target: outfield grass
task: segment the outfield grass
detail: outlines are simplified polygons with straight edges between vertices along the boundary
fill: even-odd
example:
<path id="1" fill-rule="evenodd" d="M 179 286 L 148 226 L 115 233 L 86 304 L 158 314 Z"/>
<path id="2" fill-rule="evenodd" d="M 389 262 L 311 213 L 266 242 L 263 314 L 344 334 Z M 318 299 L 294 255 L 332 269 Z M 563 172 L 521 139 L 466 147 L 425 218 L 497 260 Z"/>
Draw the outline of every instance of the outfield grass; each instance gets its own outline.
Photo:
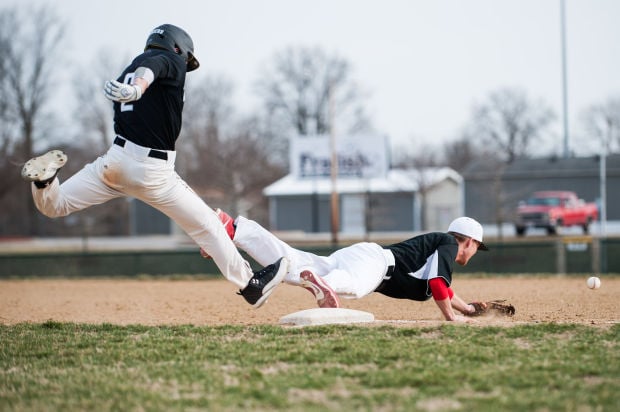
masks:
<path id="1" fill-rule="evenodd" d="M 604 328 L 575 325 L 542 324 L 507 327 L 472 327 L 448 324 L 425 328 L 338 326 L 287 328 L 276 326 L 238 326 L 216 327 L 172 326 L 164 327 L 89 325 L 49 322 L 42 324 L 0 325 L 0 411 L 62 411 L 85 410 L 91 411 L 258 410 L 324 410 L 441 411 L 446 410 L 507 411 L 620 411 L 620 325 Z"/>

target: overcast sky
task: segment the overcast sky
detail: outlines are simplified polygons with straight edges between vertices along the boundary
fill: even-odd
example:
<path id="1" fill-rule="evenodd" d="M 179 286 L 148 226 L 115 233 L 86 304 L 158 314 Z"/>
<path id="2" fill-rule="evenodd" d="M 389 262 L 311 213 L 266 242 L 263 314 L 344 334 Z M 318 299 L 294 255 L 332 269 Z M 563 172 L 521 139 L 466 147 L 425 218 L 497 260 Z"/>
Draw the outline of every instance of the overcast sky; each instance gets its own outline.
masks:
<path id="1" fill-rule="evenodd" d="M 388 135 L 394 145 L 410 141 L 441 142 L 454 138 L 469 119 L 472 104 L 484 100 L 489 92 L 505 87 L 523 88 L 533 100 L 542 99 L 557 112 L 555 151 L 562 154 L 562 94 L 560 0 L 201 0 L 197 1 L 123 0 L 36 0 L 26 1 L 0 0 L 2 5 L 49 3 L 68 24 L 66 36 L 73 57 L 90 63 L 101 50 L 118 50 L 119 55 L 130 56 L 140 52 L 151 29 L 162 23 L 172 23 L 185 29 L 193 37 L 196 55 L 201 63 L 201 71 L 228 77 L 236 87 L 235 100 L 240 111 L 250 110 L 256 103 L 251 90 L 259 69 L 272 60 L 274 54 L 289 46 L 318 46 L 349 61 L 353 67 L 354 78 L 369 95 L 367 106 L 377 128 Z M 569 125 L 572 149 L 582 144 L 578 117 L 586 107 L 620 95 L 620 0 L 566 0 Z"/>

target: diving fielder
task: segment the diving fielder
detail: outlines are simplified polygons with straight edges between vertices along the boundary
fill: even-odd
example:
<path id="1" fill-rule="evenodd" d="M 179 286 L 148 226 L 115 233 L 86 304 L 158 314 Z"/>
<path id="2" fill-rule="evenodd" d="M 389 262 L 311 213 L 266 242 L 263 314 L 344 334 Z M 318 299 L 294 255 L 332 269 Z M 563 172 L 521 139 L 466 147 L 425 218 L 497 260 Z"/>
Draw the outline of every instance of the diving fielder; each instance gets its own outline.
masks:
<path id="1" fill-rule="evenodd" d="M 460 217 L 452 221 L 447 232 L 434 232 L 424 234 L 384 247 L 372 242 L 361 242 L 338 250 L 327 256 L 320 256 L 291 247 L 254 221 L 241 216 L 234 219 L 219 209 L 218 214 L 228 234 L 237 246 L 261 264 L 271 260 L 276 256 L 285 256 L 291 262 L 283 282 L 304 287 L 314 294 L 320 308 L 340 307 L 339 297 L 358 299 L 375 292 L 394 298 L 424 301 L 433 298 L 446 320 L 465 322 L 472 320 L 461 315 L 472 316 L 477 313 L 476 304 L 485 309 L 486 302 L 467 303 L 454 293 L 451 287 L 454 262 L 465 266 L 478 250 L 489 250 L 483 242 L 483 229 L 479 222 L 469 217 Z"/>

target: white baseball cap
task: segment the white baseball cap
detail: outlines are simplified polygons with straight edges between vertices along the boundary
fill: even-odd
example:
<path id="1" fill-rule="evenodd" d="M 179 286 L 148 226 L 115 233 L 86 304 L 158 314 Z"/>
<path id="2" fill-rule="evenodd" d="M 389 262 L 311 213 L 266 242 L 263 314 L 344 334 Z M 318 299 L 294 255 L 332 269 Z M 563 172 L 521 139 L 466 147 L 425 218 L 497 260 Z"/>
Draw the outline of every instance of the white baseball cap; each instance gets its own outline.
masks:
<path id="1" fill-rule="evenodd" d="M 456 219 L 449 225 L 448 232 L 452 232 L 460 234 L 471 238 L 479 242 L 479 247 L 477 249 L 487 251 L 488 247 L 483 243 L 483 229 L 480 223 L 473 219 L 468 217 L 460 217 Z"/>

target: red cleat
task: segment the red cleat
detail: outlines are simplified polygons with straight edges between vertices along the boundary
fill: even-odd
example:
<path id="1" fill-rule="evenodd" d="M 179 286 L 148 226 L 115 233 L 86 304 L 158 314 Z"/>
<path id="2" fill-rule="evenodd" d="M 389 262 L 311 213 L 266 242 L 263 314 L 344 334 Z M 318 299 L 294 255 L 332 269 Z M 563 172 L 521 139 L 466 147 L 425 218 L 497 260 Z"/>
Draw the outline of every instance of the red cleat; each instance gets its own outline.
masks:
<path id="1" fill-rule="evenodd" d="M 316 276 L 313 272 L 306 270 L 300 274 L 301 280 L 302 278 L 301 286 L 310 291 L 316 297 L 319 308 L 339 308 L 341 305 L 338 296 L 320 276 Z"/>
<path id="2" fill-rule="evenodd" d="M 234 239 L 235 231 L 236 229 L 234 223 L 234 219 L 229 215 L 225 212 L 218 208 L 217 210 L 216 208 L 216 213 L 224 226 L 231 240 Z"/>
<path id="3" fill-rule="evenodd" d="M 225 212 L 218 208 L 215 212 L 225 228 L 227 233 L 232 241 L 234 237 L 236 228 L 235 227 L 233 218 Z M 206 259 L 210 259 L 211 257 L 205 250 L 201 248 L 200 251 L 201 256 Z"/>

